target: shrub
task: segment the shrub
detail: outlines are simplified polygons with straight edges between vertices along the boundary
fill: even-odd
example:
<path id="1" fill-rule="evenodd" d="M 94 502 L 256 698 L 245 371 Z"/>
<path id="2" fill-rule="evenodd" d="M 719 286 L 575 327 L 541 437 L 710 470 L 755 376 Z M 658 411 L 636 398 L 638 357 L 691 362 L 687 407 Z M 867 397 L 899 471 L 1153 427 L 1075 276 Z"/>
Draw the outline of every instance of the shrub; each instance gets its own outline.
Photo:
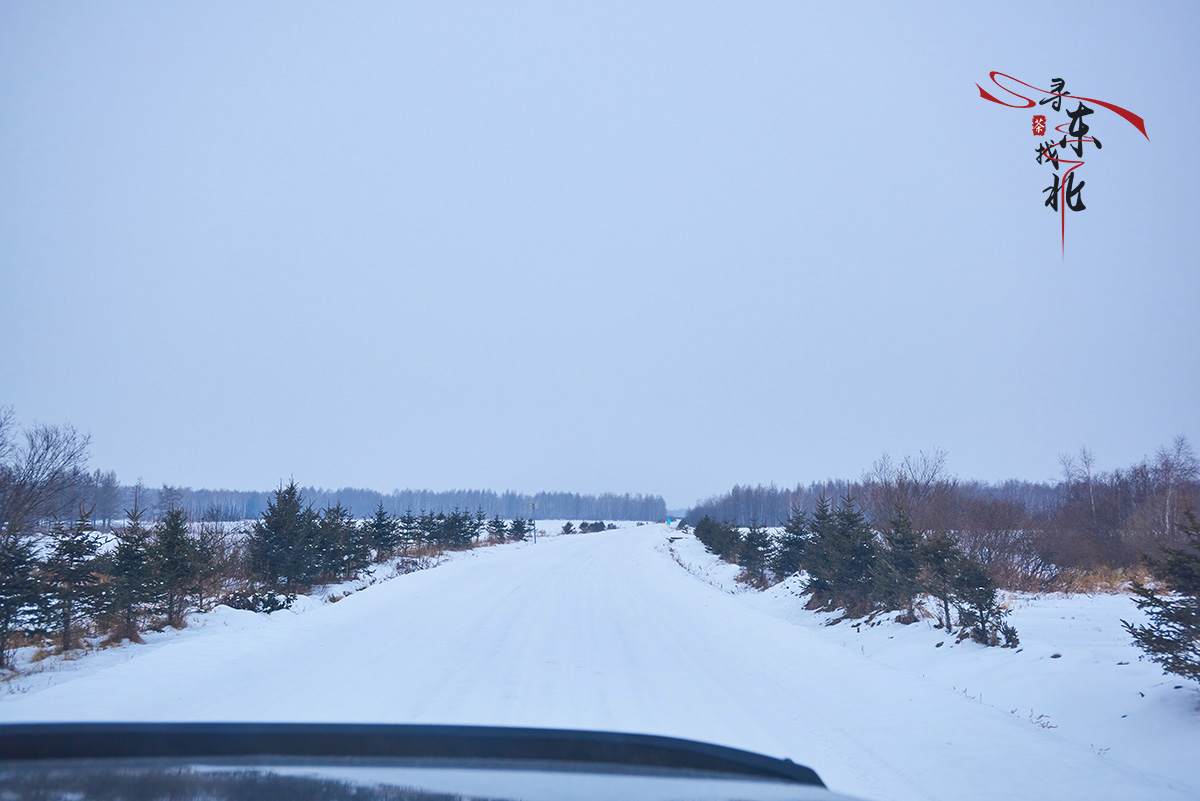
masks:
<path id="1" fill-rule="evenodd" d="M 710 552 L 728 561 L 736 561 L 741 548 L 741 538 L 738 529 L 730 524 L 716 521 L 706 515 L 695 525 L 695 535 Z"/>
<path id="2" fill-rule="evenodd" d="M 1200 528 L 1194 515 L 1189 511 L 1181 528 L 1187 542 L 1183 548 L 1162 548 L 1163 559 L 1143 557 L 1155 580 L 1173 593 L 1169 595 L 1150 588 L 1136 580 L 1132 588 L 1138 608 L 1147 612 L 1151 620 L 1150 626 L 1134 625 L 1122 620 L 1124 627 L 1142 649 L 1167 672 L 1200 681 Z"/>
<path id="3" fill-rule="evenodd" d="M 281 594 L 269 591 L 262 592 L 246 592 L 232 593 L 222 598 L 221 603 L 235 609 L 246 610 L 259 613 L 270 613 L 289 608 L 296 600 L 296 593 Z"/>

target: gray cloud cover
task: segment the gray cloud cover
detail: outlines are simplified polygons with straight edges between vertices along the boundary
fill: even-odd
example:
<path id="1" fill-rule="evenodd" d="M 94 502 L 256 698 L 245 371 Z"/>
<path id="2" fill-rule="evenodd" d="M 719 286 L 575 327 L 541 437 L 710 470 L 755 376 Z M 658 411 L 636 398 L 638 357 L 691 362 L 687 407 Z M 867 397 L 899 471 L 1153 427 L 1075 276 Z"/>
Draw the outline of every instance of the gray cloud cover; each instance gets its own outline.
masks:
<path id="1" fill-rule="evenodd" d="M 93 433 L 93 464 L 154 482 L 264 489 L 291 475 L 311 485 L 659 492 L 675 507 L 739 483 L 855 476 L 881 453 L 944 447 L 962 476 L 1048 478 L 1059 452 L 1087 444 L 1108 468 L 1132 461 L 1198 423 L 1197 316 L 1197 10 L 1194 4 L 1023 6 L 652 3 L 554 4 L 4 4 L 0 6 L 0 398 L 27 420 L 68 421 Z M 1103 146 L 1082 170 L 1088 211 L 1068 216 L 1064 261 L 1056 215 L 1041 205 L 1050 172 L 1035 162 L 1029 114 L 982 101 L 975 88 L 995 68 L 1040 86 L 1062 76 L 1071 92 L 1117 102 L 1146 118 L 1149 141 L 1111 113 L 1090 118 Z"/>

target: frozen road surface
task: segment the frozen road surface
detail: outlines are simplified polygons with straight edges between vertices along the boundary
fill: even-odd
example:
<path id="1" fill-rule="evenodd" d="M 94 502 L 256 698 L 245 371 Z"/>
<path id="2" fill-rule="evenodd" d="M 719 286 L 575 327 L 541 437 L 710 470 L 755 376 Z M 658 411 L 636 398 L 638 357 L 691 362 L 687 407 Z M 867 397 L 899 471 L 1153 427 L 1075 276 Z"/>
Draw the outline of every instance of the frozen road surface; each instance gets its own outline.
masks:
<path id="1" fill-rule="evenodd" d="M 1196 790 L 1145 772 L 903 670 L 863 657 L 815 631 L 774 617 L 693 577 L 665 553 L 666 528 L 649 525 L 474 551 L 436 569 L 406 575 L 299 614 L 258 615 L 221 608 L 175 638 L 100 653 L 55 682 L 0 698 L 0 720 L 275 721 L 458 723 L 614 730 L 678 736 L 758 751 L 813 766 L 831 789 L 868 799 L 1195 799 Z"/>

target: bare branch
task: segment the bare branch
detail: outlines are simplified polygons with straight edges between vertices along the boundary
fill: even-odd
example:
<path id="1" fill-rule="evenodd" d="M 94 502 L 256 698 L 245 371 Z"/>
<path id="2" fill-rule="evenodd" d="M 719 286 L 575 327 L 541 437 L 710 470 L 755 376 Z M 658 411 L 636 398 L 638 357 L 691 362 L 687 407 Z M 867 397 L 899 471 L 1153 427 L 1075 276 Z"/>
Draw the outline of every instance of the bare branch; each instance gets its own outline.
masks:
<path id="1" fill-rule="evenodd" d="M 15 449 L 0 478 L 0 519 L 9 531 L 23 530 L 32 521 L 55 514 L 68 492 L 74 488 L 86 463 L 90 437 L 67 425 L 60 426 L 37 424 L 23 432 L 25 441 Z"/>

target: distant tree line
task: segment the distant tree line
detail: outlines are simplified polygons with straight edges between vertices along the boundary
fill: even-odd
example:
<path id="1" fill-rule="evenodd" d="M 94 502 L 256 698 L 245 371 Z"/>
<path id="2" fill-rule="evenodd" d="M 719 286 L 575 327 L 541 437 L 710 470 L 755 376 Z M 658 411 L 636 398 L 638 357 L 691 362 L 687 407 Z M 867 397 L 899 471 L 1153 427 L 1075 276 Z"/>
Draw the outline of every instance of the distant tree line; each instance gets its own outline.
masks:
<path id="1" fill-rule="evenodd" d="M 16 430 L 12 407 L 0 406 L 0 442 L 7 451 L 0 453 L 6 469 L 17 469 L 12 459 L 20 455 L 20 469 L 48 471 L 44 481 L 33 475 L 20 476 L 31 486 L 43 487 L 38 498 L 16 493 L 6 502 L 13 510 L 0 509 L 0 520 L 7 520 L 9 515 L 35 510 L 34 524 L 72 518 L 82 506 L 92 511 L 92 522 L 99 528 L 107 531 L 132 503 L 135 486 L 121 483 L 115 471 L 86 470 L 88 437 L 69 426 L 36 425 L 20 433 Z M 357 488 L 328 489 L 303 486 L 302 493 L 320 507 L 338 505 L 355 510 L 373 509 L 382 504 L 390 514 L 399 515 L 410 508 L 450 513 L 453 509 L 483 509 L 486 515 L 510 519 L 534 514 L 542 519 L 664 520 L 667 515 L 665 500 L 658 495 L 599 493 L 541 492 L 530 494 L 484 490 L 394 490 L 389 493 Z M 154 516 L 171 509 L 181 509 L 190 519 L 232 522 L 258 519 L 273 500 L 274 492 L 191 488 L 167 484 L 149 489 L 138 484 L 139 506 Z"/>
<path id="2" fill-rule="evenodd" d="M 662 497 L 657 495 L 603 493 L 598 495 L 563 492 L 540 492 L 533 495 L 508 491 L 501 493 L 488 490 L 394 490 L 388 493 L 356 488 L 328 489 L 302 486 L 305 496 L 320 506 L 340 504 L 351 509 L 374 509 L 381 503 L 390 514 L 399 515 L 407 509 L 424 509 L 447 512 L 457 507 L 461 509 L 483 509 L 486 515 L 510 519 L 531 514 L 531 503 L 534 514 L 543 519 L 577 519 L 594 517 L 612 520 L 661 520 L 666 518 L 666 504 Z M 191 517 L 205 516 L 227 522 L 256 519 L 265 511 L 273 496 L 273 492 L 199 489 L 165 485 L 153 491 L 150 506 L 157 510 L 173 507 L 183 508 Z M 98 519 L 104 513 L 115 514 L 123 499 L 127 502 L 132 487 L 120 487 L 115 500 L 103 505 L 95 492 L 83 492 L 80 499 L 96 504 Z"/>
<path id="3" fill-rule="evenodd" d="M 735 486 L 729 493 L 706 500 L 687 512 L 683 522 L 693 525 L 705 517 L 743 527 L 751 525 L 782 526 L 796 513 L 814 514 L 822 498 L 855 497 L 878 532 L 886 529 L 899 510 L 918 531 L 947 534 L 963 552 L 982 563 L 998 587 L 1035 591 L 1066 587 L 1081 576 L 1138 570 L 1142 554 L 1155 553 L 1161 547 L 1179 547 L 1185 539 L 1180 526 L 1186 509 L 1200 509 L 1200 463 L 1187 440 L 1181 437 L 1135 465 L 1105 472 L 1097 469 L 1094 455 L 1086 449 L 1061 457 L 1062 479 L 1045 483 L 1012 481 L 996 484 L 960 481 L 947 473 L 944 453 L 924 454 L 895 463 L 885 455 L 857 481 L 827 481 L 794 488 Z"/>
<path id="4" fill-rule="evenodd" d="M 728 492 L 705 499 L 689 509 L 682 519 L 687 525 L 693 525 L 704 516 L 730 521 L 740 526 L 748 526 L 752 518 L 770 526 L 780 525 L 793 511 L 800 510 L 812 513 L 821 497 L 836 498 L 847 496 L 861 497 L 866 487 L 875 482 L 870 477 L 857 480 L 831 478 L 789 488 L 781 488 L 775 485 L 736 485 Z M 1015 501 L 1032 513 L 1041 513 L 1055 508 L 1062 497 L 1058 483 L 1041 483 L 1019 480 L 1010 480 L 993 484 L 984 482 L 955 480 L 956 489 L 965 497 Z M 880 463 L 890 464 L 886 455 Z"/>

